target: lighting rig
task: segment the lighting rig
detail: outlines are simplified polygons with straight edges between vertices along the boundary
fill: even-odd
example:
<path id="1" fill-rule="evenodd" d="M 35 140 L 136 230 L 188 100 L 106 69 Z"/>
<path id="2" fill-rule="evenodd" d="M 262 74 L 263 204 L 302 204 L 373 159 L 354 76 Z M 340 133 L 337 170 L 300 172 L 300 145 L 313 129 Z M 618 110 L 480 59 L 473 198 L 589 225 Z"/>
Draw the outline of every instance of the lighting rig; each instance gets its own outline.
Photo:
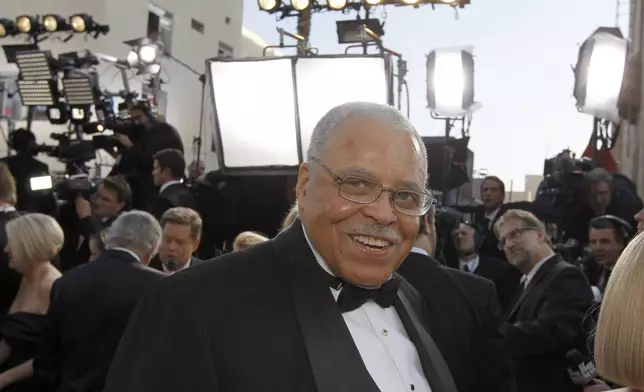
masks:
<path id="1" fill-rule="evenodd" d="M 292 0 L 288 1 L 274 0 L 258 0 L 259 9 L 272 14 L 278 14 L 280 19 L 297 15 L 301 12 L 309 9 L 313 12 L 334 11 L 343 11 L 367 9 L 381 5 L 404 6 L 409 6 L 418 7 L 422 5 L 430 5 L 434 7 L 437 5 L 446 5 L 463 8 L 470 3 L 470 0 L 328 0 L 324 1 L 308 0 Z"/>
<path id="2" fill-rule="evenodd" d="M 109 26 L 98 23 L 89 15 L 84 13 L 79 13 L 66 18 L 56 14 L 47 14 L 40 16 L 21 15 L 14 19 L 0 18 L 0 38 L 20 36 L 25 35 L 31 38 L 36 43 L 48 38 L 52 33 L 68 33 L 69 35 L 62 41 L 66 42 L 73 37 L 74 34 L 85 33 L 89 34 L 96 39 L 100 35 L 109 33 Z"/>
<path id="3" fill-rule="evenodd" d="M 443 121 L 445 125 L 445 144 L 442 174 L 444 178 L 442 182 L 443 186 L 442 192 L 443 204 L 448 204 L 448 198 L 450 170 L 454 161 L 453 150 L 449 147 L 451 130 L 459 123 L 461 127 L 461 140 L 469 140 L 469 131 L 473 113 L 482 106 L 474 100 L 474 57 L 471 49 L 463 48 L 445 48 L 434 50 L 427 55 L 427 100 L 432 118 Z"/>
<path id="4" fill-rule="evenodd" d="M 573 69 L 575 75 L 574 94 L 578 111 L 593 116 L 593 127 L 590 144 L 591 148 L 591 158 L 595 161 L 598 150 L 605 149 L 611 149 L 614 145 L 619 134 L 619 122 L 618 101 L 623 82 L 628 52 L 628 42 L 623 36 L 619 28 L 611 27 L 600 27 L 580 46 L 577 65 Z"/>

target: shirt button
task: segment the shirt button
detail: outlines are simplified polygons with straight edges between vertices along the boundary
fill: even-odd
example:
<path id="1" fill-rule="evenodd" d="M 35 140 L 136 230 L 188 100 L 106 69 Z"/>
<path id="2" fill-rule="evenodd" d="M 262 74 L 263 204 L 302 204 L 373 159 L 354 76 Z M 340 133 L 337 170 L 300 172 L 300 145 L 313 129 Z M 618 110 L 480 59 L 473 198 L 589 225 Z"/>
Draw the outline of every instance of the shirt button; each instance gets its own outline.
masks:
<path id="1" fill-rule="evenodd" d="M 388 330 L 384 328 L 381 330 L 381 332 L 383 336 L 387 336 L 388 334 Z"/>

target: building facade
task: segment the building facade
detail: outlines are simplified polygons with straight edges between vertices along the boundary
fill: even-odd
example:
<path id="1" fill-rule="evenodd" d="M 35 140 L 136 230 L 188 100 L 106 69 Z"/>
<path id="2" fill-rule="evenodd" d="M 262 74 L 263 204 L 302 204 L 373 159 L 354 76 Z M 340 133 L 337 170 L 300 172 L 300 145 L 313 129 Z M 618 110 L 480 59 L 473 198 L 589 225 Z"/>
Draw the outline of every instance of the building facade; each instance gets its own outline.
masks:
<path id="1" fill-rule="evenodd" d="M 55 56 L 62 53 L 84 50 L 105 54 L 125 59 L 130 49 L 123 41 L 149 36 L 158 38 L 164 43 L 166 51 L 201 74 L 205 72 L 205 60 L 217 56 L 234 56 L 240 54 L 243 11 L 243 1 L 235 0 L 190 1 L 158 0 L 151 2 L 147 0 L 53 0 L 45 2 L 38 0 L 26 0 L 18 2 L 10 1 L 3 5 L 0 17 L 12 19 L 20 15 L 32 15 L 57 14 L 66 18 L 74 14 L 87 13 L 100 23 L 110 26 L 110 32 L 95 39 L 79 34 L 64 43 L 65 33 L 56 34 L 40 43 L 40 49 L 51 51 Z M 159 102 L 160 110 L 168 122 L 177 128 L 183 140 L 187 162 L 194 158 L 194 142 L 200 134 L 202 85 L 198 76 L 170 58 L 162 58 L 162 98 Z M 102 89 L 114 92 L 123 90 L 123 84 L 114 67 L 104 64 L 100 68 Z M 32 129 L 36 135 L 39 143 L 55 144 L 49 137 L 49 133 L 65 131 L 63 127 L 51 125 L 46 119 L 34 122 Z M 207 101 L 203 113 L 204 133 L 212 132 L 213 120 L 212 106 Z M 15 64 L 7 64 L 4 54 L 0 54 L 0 75 L 10 75 L 16 72 Z M 133 75 L 130 81 L 131 89 L 141 93 L 147 80 Z M 61 169 L 61 164 L 49 159 L 53 169 Z M 3 45 L 12 43 L 11 37 L 0 40 Z M 0 156 L 6 155 L 6 145 L 1 145 Z M 24 38 L 14 39 L 15 43 L 24 43 Z M 16 127 L 24 126 L 24 122 L 18 121 Z"/>

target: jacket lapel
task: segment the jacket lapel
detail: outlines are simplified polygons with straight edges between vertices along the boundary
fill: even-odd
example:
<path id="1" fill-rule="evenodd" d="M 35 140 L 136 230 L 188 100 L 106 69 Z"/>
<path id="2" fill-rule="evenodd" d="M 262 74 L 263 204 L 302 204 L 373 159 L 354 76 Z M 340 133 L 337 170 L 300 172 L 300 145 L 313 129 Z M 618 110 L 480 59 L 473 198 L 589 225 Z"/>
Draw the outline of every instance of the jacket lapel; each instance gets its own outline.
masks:
<path id="1" fill-rule="evenodd" d="M 418 315 L 419 310 L 418 306 L 414 307 L 411 301 L 401 288 L 398 294 L 398 298 L 394 305 L 397 312 L 408 335 L 415 346 L 426 378 L 430 385 L 432 392 L 457 392 L 456 386 L 451 373 L 439 349 L 427 330 L 424 323 L 420 319 Z"/>
<path id="2" fill-rule="evenodd" d="M 508 313 L 506 319 L 511 319 L 519 309 L 522 303 L 532 290 L 539 282 L 545 278 L 552 268 L 560 261 L 561 257 L 558 255 L 554 255 L 542 265 L 528 284 L 526 288 L 525 288 L 516 302 Z"/>
<path id="3" fill-rule="evenodd" d="M 299 324 L 318 392 L 379 392 L 378 388 L 368 372 L 334 299 L 328 285 L 327 274 L 318 264 L 305 238 L 300 221 L 296 220 L 294 224 L 275 238 L 272 242 L 278 255 L 278 263 L 282 269 L 289 287 L 296 317 Z"/>

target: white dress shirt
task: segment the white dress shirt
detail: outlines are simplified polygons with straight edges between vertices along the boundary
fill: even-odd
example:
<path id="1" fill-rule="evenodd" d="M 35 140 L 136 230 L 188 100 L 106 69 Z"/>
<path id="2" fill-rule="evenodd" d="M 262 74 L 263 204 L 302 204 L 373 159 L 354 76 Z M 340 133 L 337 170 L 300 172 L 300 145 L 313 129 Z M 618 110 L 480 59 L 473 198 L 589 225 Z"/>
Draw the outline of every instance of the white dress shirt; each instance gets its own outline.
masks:
<path id="1" fill-rule="evenodd" d="M 500 207 L 493 211 L 484 215 L 485 218 L 488 219 L 488 225 L 487 229 L 490 230 L 494 227 L 493 226 L 494 221 L 500 210 Z"/>
<path id="2" fill-rule="evenodd" d="M 537 263 L 527 275 L 525 275 L 521 278 L 521 282 L 524 284 L 524 288 L 527 287 L 530 282 L 536 274 L 538 270 L 542 267 L 544 263 L 548 261 L 551 257 L 555 256 L 554 252 L 541 260 Z"/>
<path id="3" fill-rule="evenodd" d="M 180 180 L 172 180 L 167 182 L 162 185 L 161 186 L 159 190 L 159 194 L 163 192 L 163 190 L 164 190 L 170 186 L 176 184 L 180 184 L 184 181 Z"/>
<path id="4" fill-rule="evenodd" d="M 474 259 L 462 261 L 464 260 L 459 260 L 459 269 L 462 271 L 473 273 L 478 267 L 479 265 L 479 256 L 478 255 L 473 258 Z M 468 270 L 466 271 L 465 270 L 465 266 L 467 266 Z"/>
<path id="5" fill-rule="evenodd" d="M 423 371 L 416 347 L 410 339 L 394 307 L 383 308 L 372 301 L 369 301 L 357 309 L 341 314 L 348 328 L 368 372 L 381 392 L 402 392 L 406 391 L 423 392 L 432 392 Z M 329 274 L 334 275 L 320 255 L 313 247 L 304 230 L 305 236 L 319 265 Z M 330 289 L 336 301 L 341 290 Z"/>

